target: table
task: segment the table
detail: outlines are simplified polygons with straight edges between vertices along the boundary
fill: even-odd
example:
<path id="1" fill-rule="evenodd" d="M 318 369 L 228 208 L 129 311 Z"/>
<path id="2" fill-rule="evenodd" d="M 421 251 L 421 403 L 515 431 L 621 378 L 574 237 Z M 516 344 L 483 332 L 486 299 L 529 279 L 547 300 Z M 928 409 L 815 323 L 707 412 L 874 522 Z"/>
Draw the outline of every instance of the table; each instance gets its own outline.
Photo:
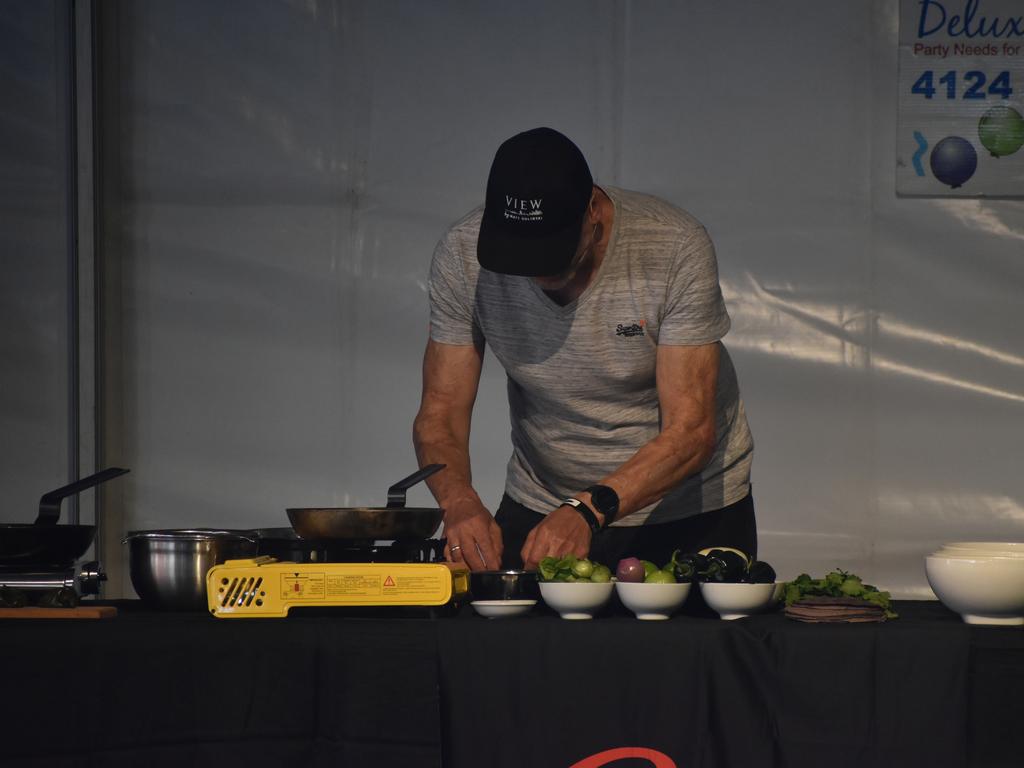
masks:
<path id="1" fill-rule="evenodd" d="M 452 616 L 367 610 L 294 615 L 284 620 L 220 620 L 201 614 L 156 613 L 122 601 L 118 618 L 98 621 L 1 621 L 4 695 L 0 697 L 0 765 L 15 768 L 210 766 L 572 766 L 599 753 L 630 747 L 636 756 L 607 764 L 615 768 L 660 765 L 682 768 L 742 766 L 1019 766 L 1024 752 L 1024 724 L 1016 701 L 1024 686 L 1024 630 L 968 626 L 938 603 L 898 602 L 899 619 L 882 625 L 803 625 L 775 613 L 732 622 L 683 615 L 666 622 L 640 622 L 620 612 L 587 622 L 566 622 L 543 610 L 518 619 L 485 620 L 465 608 Z"/>

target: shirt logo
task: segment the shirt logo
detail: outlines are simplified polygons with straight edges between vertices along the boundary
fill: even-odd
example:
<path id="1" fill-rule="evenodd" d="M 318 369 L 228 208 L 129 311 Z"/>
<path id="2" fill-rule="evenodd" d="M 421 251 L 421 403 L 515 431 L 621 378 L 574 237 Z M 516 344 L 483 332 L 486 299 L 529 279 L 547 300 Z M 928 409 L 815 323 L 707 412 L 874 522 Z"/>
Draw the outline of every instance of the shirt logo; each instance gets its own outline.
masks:
<path id="1" fill-rule="evenodd" d="M 543 199 L 523 199 L 506 195 L 505 198 L 506 204 L 504 214 L 504 218 L 518 221 L 543 221 L 543 212 L 542 207 Z"/>
<path id="2" fill-rule="evenodd" d="M 639 323 L 635 323 L 628 325 L 618 324 L 616 327 L 616 335 L 626 337 L 641 336 L 645 336 L 645 330 L 646 320 L 640 320 Z"/>

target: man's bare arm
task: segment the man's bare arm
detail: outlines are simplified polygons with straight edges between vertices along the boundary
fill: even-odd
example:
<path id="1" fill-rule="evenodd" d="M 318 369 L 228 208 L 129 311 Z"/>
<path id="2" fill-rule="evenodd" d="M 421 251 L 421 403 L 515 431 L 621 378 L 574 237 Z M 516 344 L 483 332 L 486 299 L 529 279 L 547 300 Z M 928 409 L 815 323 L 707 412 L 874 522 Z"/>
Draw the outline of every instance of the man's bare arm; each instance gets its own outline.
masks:
<path id="1" fill-rule="evenodd" d="M 662 425 L 660 433 L 611 474 L 595 481 L 615 489 L 620 499 L 618 519 L 657 501 L 688 477 L 701 471 L 713 455 L 716 443 L 715 408 L 720 348 L 718 343 L 697 346 L 658 346 L 656 376 Z M 533 567 L 542 557 L 568 554 L 585 555 L 590 547 L 591 532 L 580 515 L 572 508 L 558 507 L 529 534 L 523 549 L 523 558 L 528 567 Z M 589 494 L 582 491 L 574 495 L 593 508 Z"/>
<path id="2" fill-rule="evenodd" d="M 438 503 L 445 511 L 445 535 L 448 541 L 448 560 L 466 563 L 474 570 L 499 568 L 502 548 L 500 531 L 472 485 L 469 440 L 472 411 L 478 388 L 483 358 L 483 348 L 470 345 L 448 345 L 429 340 L 427 345 L 423 366 L 423 389 L 420 408 L 414 423 L 414 443 L 419 464 L 443 463 L 447 468 L 426 480 Z"/>

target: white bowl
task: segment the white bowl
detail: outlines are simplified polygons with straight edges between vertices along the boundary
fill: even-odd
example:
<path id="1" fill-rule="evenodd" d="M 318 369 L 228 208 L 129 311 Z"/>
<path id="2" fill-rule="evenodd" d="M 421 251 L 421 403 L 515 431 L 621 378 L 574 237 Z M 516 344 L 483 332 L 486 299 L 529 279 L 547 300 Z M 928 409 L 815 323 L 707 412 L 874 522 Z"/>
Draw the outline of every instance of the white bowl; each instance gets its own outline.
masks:
<path id="1" fill-rule="evenodd" d="M 983 558 L 932 556 L 926 557 L 926 575 L 931 588 L 942 603 L 961 616 L 966 623 L 992 625 L 1024 625 L 1024 559 L 983 557 Z"/>
<path id="2" fill-rule="evenodd" d="M 770 605 L 777 603 L 783 599 L 787 582 L 783 581 L 778 581 L 774 583 L 774 588 L 771 599 L 769 602 Z"/>
<path id="3" fill-rule="evenodd" d="M 949 542 L 942 545 L 943 549 L 948 548 L 978 550 L 981 551 L 991 550 L 1012 551 L 1024 554 L 1024 543 L 1020 542 Z"/>
<path id="4" fill-rule="evenodd" d="M 703 582 L 699 584 L 701 593 L 708 606 L 726 620 L 738 619 L 761 611 L 778 601 L 782 594 L 781 583 L 769 583 L 759 584 Z"/>
<path id="5" fill-rule="evenodd" d="M 966 556 L 979 558 L 990 557 L 1013 557 L 1024 558 L 1024 546 L 1014 542 L 956 542 L 945 544 L 932 555 L 941 556 L 952 556 L 961 557 Z"/>
<path id="6" fill-rule="evenodd" d="M 641 620 L 666 620 L 682 605 L 690 591 L 691 583 L 630 583 L 618 581 L 615 588 L 622 603 Z"/>
<path id="7" fill-rule="evenodd" d="M 609 601 L 614 589 L 614 581 L 600 583 L 596 582 L 540 582 L 540 593 L 545 602 L 565 619 L 589 619 Z"/>
<path id="8" fill-rule="evenodd" d="M 523 615 L 529 612 L 536 604 L 537 600 L 478 600 L 470 603 L 479 615 L 489 618 L 499 618 Z"/>
<path id="9" fill-rule="evenodd" d="M 943 548 L 930 554 L 932 556 L 974 560 L 1001 559 L 1009 559 L 1024 560 L 1024 553 L 1017 553 L 1013 551 L 989 550 L 976 550 Z"/>

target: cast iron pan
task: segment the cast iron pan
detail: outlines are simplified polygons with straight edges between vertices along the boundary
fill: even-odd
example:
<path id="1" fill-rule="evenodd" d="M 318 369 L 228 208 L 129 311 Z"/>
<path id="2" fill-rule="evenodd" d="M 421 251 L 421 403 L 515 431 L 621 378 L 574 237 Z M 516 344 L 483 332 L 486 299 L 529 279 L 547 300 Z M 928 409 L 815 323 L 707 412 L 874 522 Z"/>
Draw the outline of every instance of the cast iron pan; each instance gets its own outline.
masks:
<path id="1" fill-rule="evenodd" d="M 130 470 L 119 468 L 110 468 L 44 494 L 41 498 L 37 520 L 32 524 L 0 524 L 0 566 L 49 565 L 60 565 L 71 564 L 83 555 L 92 543 L 95 533 L 95 525 L 57 525 L 62 499 L 124 474 Z"/>
<path id="2" fill-rule="evenodd" d="M 425 539 L 431 537 L 439 527 L 443 516 L 443 510 L 438 508 L 411 508 L 405 507 L 407 489 L 444 468 L 444 464 L 432 464 L 397 482 L 388 489 L 388 502 L 386 507 L 374 508 L 288 508 L 287 513 L 295 532 L 304 539 L 340 539 L 385 540 L 410 538 Z"/>

